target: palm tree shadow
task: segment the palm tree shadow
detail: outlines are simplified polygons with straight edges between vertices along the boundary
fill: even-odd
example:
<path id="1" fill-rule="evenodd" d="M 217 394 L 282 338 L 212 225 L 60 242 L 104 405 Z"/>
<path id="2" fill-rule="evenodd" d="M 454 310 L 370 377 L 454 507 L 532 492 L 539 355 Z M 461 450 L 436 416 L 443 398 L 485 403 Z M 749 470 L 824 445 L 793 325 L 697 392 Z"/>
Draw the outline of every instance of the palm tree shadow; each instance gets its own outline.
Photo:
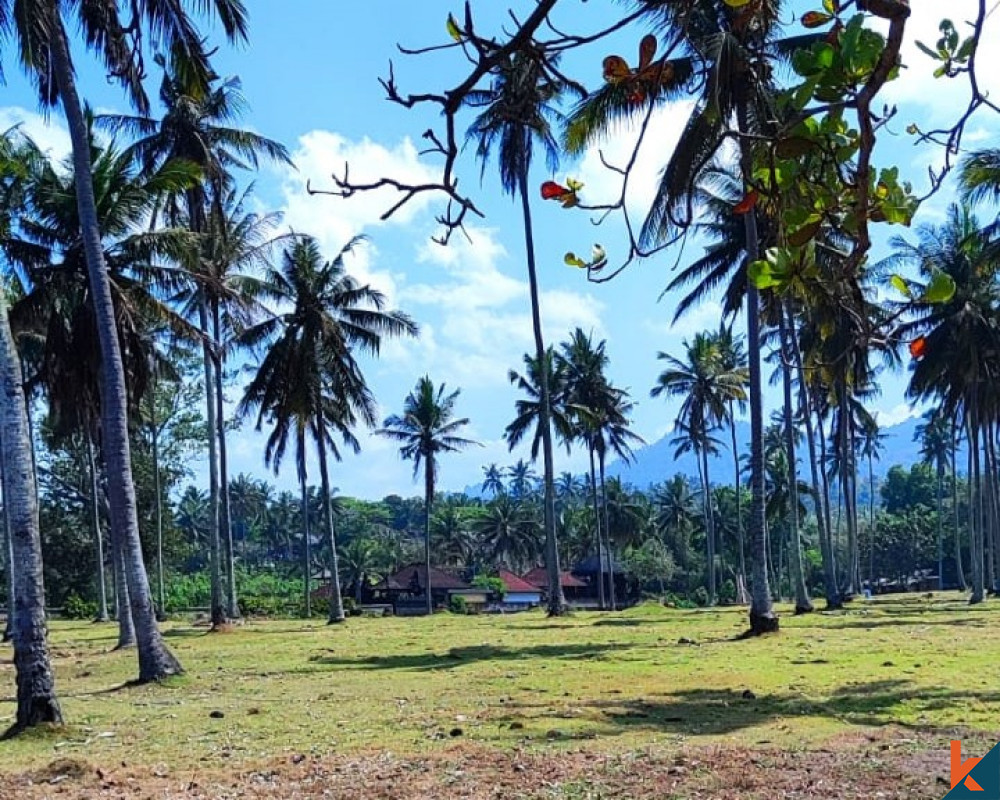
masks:
<path id="1" fill-rule="evenodd" d="M 823 717 L 854 725 L 874 727 L 895 724 L 915 730 L 933 732 L 943 727 L 932 724 L 916 724 L 900 722 L 895 711 L 918 695 L 914 686 L 910 681 L 884 680 L 866 684 L 841 686 L 825 699 L 812 699 L 799 694 L 783 693 L 759 696 L 730 689 L 698 689 L 673 692 L 658 700 L 600 700 L 578 705 L 595 718 L 595 727 L 586 732 L 586 736 L 613 736 L 636 731 L 665 732 L 676 735 L 709 736 L 730 734 L 775 720 L 805 716 Z M 919 689 L 924 713 L 964 707 L 968 703 L 1000 703 L 1000 691 L 978 692 L 937 687 Z M 530 705 L 508 704 L 509 715 L 500 722 L 524 719 L 518 712 L 530 709 Z M 558 717 L 560 712 L 550 710 L 545 716 Z"/>
<path id="2" fill-rule="evenodd" d="M 371 670 L 446 670 L 481 662 L 521 661 L 525 659 L 538 658 L 546 659 L 599 660 L 619 655 L 626 650 L 632 649 L 632 645 L 604 644 L 581 644 L 577 645 L 541 645 L 519 648 L 487 645 L 452 648 L 445 653 L 399 654 L 352 659 L 327 656 L 314 656 L 309 660 L 323 665 Z"/>

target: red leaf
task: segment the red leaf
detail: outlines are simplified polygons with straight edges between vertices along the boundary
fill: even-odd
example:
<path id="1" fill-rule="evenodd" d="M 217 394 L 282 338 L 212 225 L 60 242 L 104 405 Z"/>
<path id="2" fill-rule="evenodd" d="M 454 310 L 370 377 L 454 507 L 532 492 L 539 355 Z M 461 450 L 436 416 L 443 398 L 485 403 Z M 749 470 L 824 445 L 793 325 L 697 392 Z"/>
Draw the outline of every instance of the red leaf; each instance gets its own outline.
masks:
<path id="1" fill-rule="evenodd" d="M 926 352 L 927 343 L 925 337 L 921 336 L 910 343 L 909 348 L 910 355 L 915 359 L 921 358 Z"/>
<path id="2" fill-rule="evenodd" d="M 755 190 L 751 190 L 734 208 L 734 213 L 738 215 L 743 215 L 748 213 L 756 206 L 758 199 L 758 192 Z"/>
<path id="3" fill-rule="evenodd" d="M 553 181 L 546 181 L 541 186 L 541 194 L 542 198 L 547 200 L 560 198 L 570 193 L 570 190 Z"/>

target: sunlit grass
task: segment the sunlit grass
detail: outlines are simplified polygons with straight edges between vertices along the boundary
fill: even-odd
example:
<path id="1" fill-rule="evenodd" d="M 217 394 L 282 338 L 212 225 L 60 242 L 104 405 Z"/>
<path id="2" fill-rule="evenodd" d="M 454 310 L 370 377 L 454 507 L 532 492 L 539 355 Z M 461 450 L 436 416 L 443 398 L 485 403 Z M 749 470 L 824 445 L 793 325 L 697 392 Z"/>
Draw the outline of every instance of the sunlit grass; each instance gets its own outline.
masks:
<path id="1" fill-rule="evenodd" d="M 291 753 L 361 752 L 375 748 L 410 754 L 443 747 L 459 738 L 501 747 L 588 741 L 588 747 L 631 748 L 652 744 L 769 743 L 782 747 L 816 747 L 850 730 L 892 723 L 940 732 L 963 728 L 988 732 L 1000 729 L 1000 617 L 994 604 L 971 609 L 953 595 L 853 604 L 845 614 L 782 618 L 782 633 L 759 640 L 736 641 L 746 624 L 744 610 L 679 611 L 648 605 L 617 614 L 584 613 L 553 621 L 538 613 L 504 616 L 385 619 L 353 618 L 341 628 L 297 620 L 251 623 L 230 633 L 215 635 L 179 622 L 165 626 L 168 639 L 188 673 L 163 686 L 127 687 L 136 672 L 134 652 L 114 653 L 115 627 L 59 622 L 52 624 L 52 644 L 67 727 L 65 732 L 0 744 L 3 770 L 35 769 L 59 757 L 194 770 L 204 763 L 261 761 Z M 7 650 L 0 668 L 0 726 L 13 717 L 13 670 Z"/>

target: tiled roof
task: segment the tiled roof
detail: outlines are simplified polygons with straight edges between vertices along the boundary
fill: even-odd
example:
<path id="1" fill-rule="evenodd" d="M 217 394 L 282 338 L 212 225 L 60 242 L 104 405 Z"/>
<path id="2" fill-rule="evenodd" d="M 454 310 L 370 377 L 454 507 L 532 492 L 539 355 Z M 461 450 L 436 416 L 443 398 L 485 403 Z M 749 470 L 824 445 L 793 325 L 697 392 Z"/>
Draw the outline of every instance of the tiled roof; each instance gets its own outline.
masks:
<path id="1" fill-rule="evenodd" d="M 515 593 L 538 593 L 540 587 L 528 582 L 510 571 L 501 569 L 498 574 L 498 576 L 505 586 L 508 592 Z"/>
<path id="2" fill-rule="evenodd" d="M 404 567 L 379 584 L 377 588 L 406 591 L 414 582 L 415 575 L 422 590 L 426 585 L 426 566 L 422 564 L 411 564 Z M 430 567 L 431 589 L 447 590 L 454 589 L 470 589 L 470 586 L 456 577 L 444 571 Z"/>
<path id="3" fill-rule="evenodd" d="M 529 572 L 523 577 L 525 581 L 539 588 L 548 588 L 548 576 L 546 568 L 542 567 L 537 567 Z M 560 583 L 563 588 L 583 588 L 587 586 L 585 582 L 579 579 L 567 572 L 562 572 L 560 578 Z"/>

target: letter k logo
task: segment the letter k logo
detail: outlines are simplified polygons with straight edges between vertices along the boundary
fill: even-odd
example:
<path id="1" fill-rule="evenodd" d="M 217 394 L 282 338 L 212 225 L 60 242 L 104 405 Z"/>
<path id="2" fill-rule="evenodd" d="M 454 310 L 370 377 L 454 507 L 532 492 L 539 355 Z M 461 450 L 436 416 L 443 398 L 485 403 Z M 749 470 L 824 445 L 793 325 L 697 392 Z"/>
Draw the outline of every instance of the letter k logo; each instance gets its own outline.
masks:
<path id="1" fill-rule="evenodd" d="M 961 741 L 951 740 L 951 746 L 950 771 L 951 787 L 955 789 L 963 780 L 965 787 L 971 791 L 980 792 L 985 791 L 969 774 L 975 766 L 981 762 L 982 758 L 969 758 L 963 762 L 961 752 L 962 745 Z"/>

